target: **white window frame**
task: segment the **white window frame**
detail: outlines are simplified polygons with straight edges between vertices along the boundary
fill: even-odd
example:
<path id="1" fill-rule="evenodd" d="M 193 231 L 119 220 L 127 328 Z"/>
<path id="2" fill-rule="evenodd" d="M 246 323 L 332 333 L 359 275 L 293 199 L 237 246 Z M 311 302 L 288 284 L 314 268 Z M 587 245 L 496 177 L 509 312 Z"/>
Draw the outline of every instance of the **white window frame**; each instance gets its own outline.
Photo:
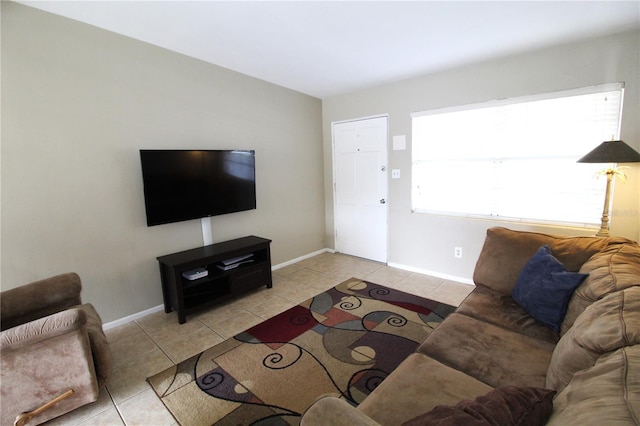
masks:
<path id="1" fill-rule="evenodd" d="M 498 100 L 483 103 L 412 113 L 412 212 L 497 220 L 576 226 L 596 229 L 599 225 L 604 198 L 605 181 L 594 176 L 607 165 L 591 164 L 575 164 L 578 159 L 605 140 L 619 139 L 625 83 L 611 83 L 597 86 Z M 561 125 L 551 132 L 538 122 L 529 127 L 529 111 L 538 111 L 542 116 L 550 106 L 580 100 L 575 96 L 607 94 L 611 92 L 619 93 L 619 97 L 613 93 L 595 114 L 608 126 L 595 128 L 592 120 L 580 126 L 573 123 L 568 130 Z M 534 172 L 541 185 L 533 184 L 527 192 L 518 190 Z M 511 143 L 528 139 L 521 129 L 529 128 L 532 134 L 539 132 L 537 137 L 518 146 Z M 514 115 L 520 124 L 514 126 L 510 118 L 502 120 L 494 118 L 502 113 Z M 541 151 L 535 146 L 540 139 L 551 145 Z M 471 137 L 465 137 L 464 126 L 468 118 L 468 128 L 475 131 Z M 576 119 L 567 115 L 557 122 Z M 557 114 L 546 118 L 546 123 L 561 115 Z M 483 146 L 493 145 L 486 154 Z M 522 180 L 518 180 L 518 172 L 523 174 Z M 518 205 L 524 206 L 525 212 L 519 210 Z M 579 210 L 579 213 L 569 214 L 564 213 Z M 550 137 L 539 136 L 554 133 Z M 592 114 L 588 109 L 585 116 Z M 529 173 L 521 173 L 529 168 Z"/>

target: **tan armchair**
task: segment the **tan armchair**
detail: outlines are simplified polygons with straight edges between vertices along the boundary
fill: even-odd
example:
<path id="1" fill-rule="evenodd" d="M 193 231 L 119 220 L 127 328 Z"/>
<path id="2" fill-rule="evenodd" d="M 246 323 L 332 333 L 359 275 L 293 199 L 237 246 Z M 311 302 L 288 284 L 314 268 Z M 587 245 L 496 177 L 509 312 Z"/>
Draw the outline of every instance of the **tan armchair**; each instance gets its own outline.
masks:
<path id="1" fill-rule="evenodd" d="M 97 400 L 100 388 L 106 383 L 111 371 L 111 356 L 102 327 L 102 321 L 92 305 L 81 303 L 81 279 L 76 273 L 67 273 L 8 290 L 0 293 L 0 387 L 1 425 L 33 425 L 41 423 Z"/>

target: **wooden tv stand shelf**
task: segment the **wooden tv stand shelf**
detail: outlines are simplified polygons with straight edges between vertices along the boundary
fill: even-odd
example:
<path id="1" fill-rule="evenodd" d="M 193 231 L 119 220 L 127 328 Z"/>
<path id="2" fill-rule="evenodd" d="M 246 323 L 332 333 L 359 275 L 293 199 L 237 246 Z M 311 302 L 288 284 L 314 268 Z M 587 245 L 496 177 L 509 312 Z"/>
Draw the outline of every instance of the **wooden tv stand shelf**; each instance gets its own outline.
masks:
<path id="1" fill-rule="evenodd" d="M 249 236 L 158 257 L 162 286 L 165 312 L 177 311 L 179 323 L 186 323 L 186 315 L 196 310 L 228 300 L 241 294 L 264 285 L 268 288 L 272 288 L 270 249 L 270 240 L 254 236 Z M 218 267 L 223 261 L 250 255 L 246 261 L 226 271 Z M 203 267 L 208 272 L 207 276 L 193 280 L 186 279 L 182 273 Z"/>

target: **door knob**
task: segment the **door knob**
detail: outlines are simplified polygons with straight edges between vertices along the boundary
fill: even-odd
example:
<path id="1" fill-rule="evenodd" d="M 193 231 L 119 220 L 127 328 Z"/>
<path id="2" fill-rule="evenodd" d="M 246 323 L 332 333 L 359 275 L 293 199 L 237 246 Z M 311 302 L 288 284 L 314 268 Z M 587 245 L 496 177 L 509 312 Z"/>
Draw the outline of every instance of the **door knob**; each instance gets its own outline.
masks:
<path id="1" fill-rule="evenodd" d="M 384 199 L 380 199 L 380 204 L 386 204 L 386 200 L 383 198 Z"/>

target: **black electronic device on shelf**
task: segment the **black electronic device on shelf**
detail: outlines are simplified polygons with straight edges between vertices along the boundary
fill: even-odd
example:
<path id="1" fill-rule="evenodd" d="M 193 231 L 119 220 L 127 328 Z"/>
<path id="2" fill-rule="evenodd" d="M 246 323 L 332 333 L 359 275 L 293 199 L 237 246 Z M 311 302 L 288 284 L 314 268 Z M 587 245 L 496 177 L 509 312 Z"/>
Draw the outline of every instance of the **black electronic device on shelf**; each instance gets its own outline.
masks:
<path id="1" fill-rule="evenodd" d="M 247 254 L 223 260 L 217 263 L 216 266 L 219 269 L 226 271 L 237 268 L 241 265 L 253 262 L 253 253 L 249 253 Z"/>

